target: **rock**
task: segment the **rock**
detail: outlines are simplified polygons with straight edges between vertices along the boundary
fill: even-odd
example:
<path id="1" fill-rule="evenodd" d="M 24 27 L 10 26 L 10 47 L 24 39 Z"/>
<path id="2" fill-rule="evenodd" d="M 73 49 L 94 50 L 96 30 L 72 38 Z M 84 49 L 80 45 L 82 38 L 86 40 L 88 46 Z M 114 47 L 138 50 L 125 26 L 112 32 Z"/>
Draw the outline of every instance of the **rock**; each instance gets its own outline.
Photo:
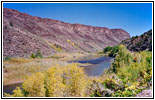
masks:
<path id="1" fill-rule="evenodd" d="M 127 39 L 121 42 L 121 44 L 126 45 L 127 48 L 131 51 L 140 51 L 147 50 L 152 51 L 152 29 L 150 30 L 147 32 L 146 32 L 140 36 L 133 37 L 129 39 Z"/>
<path id="2" fill-rule="evenodd" d="M 143 90 L 142 92 L 136 95 L 136 97 L 152 97 L 152 90 Z"/>
<path id="3" fill-rule="evenodd" d="M 38 49 L 45 56 L 50 56 L 57 52 L 61 51 L 52 46 L 54 46 L 54 44 L 59 45 L 63 51 L 70 52 L 95 52 L 101 50 L 107 46 L 111 46 L 118 45 L 121 41 L 126 39 L 130 37 L 129 33 L 124 30 L 120 29 L 109 29 L 105 27 L 96 27 L 87 25 L 79 24 L 73 24 L 67 23 L 60 21 L 46 18 L 42 18 L 22 13 L 16 10 L 5 8 L 3 8 L 3 26 L 4 24 L 3 33 L 3 56 L 16 57 L 29 57 L 32 53 L 36 53 Z"/>

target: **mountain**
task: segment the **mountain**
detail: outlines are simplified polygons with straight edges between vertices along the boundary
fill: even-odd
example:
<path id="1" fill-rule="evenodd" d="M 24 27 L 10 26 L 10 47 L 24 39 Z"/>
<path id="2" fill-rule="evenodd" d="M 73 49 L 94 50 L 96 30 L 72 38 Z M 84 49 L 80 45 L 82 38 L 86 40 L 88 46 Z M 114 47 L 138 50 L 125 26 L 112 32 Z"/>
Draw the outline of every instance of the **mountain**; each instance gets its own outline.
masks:
<path id="1" fill-rule="evenodd" d="M 121 41 L 126 39 L 130 37 L 129 33 L 124 30 L 120 29 L 109 29 L 105 27 L 96 27 L 87 25 L 79 24 L 73 24 L 67 23 L 60 21 L 46 18 L 42 18 L 34 16 L 29 15 L 25 13 L 22 13 L 16 10 L 5 8 L 3 8 L 3 56 L 18 57 L 29 57 L 32 53 L 36 53 L 39 50 L 45 56 L 51 55 L 57 52 L 95 52 L 99 50 L 101 50 L 107 46 L 113 46 L 119 44 Z"/>
<path id="2" fill-rule="evenodd" d="M 136 36 L 129 39 L 127 39 L 121 42 L 123 43 L 120 43 L 126 45 L 126 47 L 131 51 L 141 51 L 145 50 L 152 51 L 152 29 L 146 32 L 140 36 Z"/>

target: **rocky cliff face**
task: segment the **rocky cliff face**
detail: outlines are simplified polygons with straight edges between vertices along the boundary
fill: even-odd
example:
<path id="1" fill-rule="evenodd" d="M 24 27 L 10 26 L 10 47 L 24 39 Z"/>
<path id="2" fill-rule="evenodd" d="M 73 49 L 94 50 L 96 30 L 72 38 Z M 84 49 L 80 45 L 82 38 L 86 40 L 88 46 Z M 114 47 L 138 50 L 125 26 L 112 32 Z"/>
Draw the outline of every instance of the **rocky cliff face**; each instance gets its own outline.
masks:
<path id="1" fill-rule="evenodd" d="M 122 43 L 120 43 L 126 45 L 129 50 L 132 51 L 141 51 L 145 50 L 152 51 L 152 29 L 146 32 L 140 36 L 136 36 L 126 40 L 122 41 Z"/>
<path id="2" fill-rule="evenodd" d="M 12 9 L 4 8 L 3 11 L 3 56 L 20 57 L 28 57 L 33 53 L 35 53 L 38 49 L 43 55 L 48 56 L 53 54 L 56 52 L 95 52 L 99 50 L 101 50 L 107 46 L 113 46 L 119 44 L 121 41 L 126 39 L 130 37 L 130 35 L 125 31 L 121 29 L 109 29 L 105 27 L 95 27 L 86 25 L 78 24 L 74 24 L 64 23 L 64 22 L 51 19 L 37 17 L 28 15 L 29 14 L 22 13 Z"/>

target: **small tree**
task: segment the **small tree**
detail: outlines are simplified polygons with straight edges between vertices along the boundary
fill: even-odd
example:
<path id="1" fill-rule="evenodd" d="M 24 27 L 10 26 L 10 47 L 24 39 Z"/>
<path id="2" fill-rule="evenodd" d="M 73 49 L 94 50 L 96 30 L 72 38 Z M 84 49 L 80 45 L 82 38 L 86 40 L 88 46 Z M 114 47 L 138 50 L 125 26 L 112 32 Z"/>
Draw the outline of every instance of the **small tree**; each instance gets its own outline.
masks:
<path id="1" fill-rule="evenodd" d="M 31 55 L 31 58 L 36 58 L 36 57 L 33 52 Z"/>
<path id="2" fill-rule="evenodd" d="M 109 52 L 112 50 L 112 47 L 108 46 L 109 47 L 104 48 L 103 52 L 104 50 L 104 53 Z"/>
<path id="3" fill-rule="evenodd" d="M 43 56 L 40 52 L 40 50 L 38 50 L 35 56 L 37 58 L 43 58 Z"/>
<path id="4" fill-rule="evenodd" d="M 12 59 L 8 56 L 7 56 L 3 59 L 5 60 L 9 60 Z"/>

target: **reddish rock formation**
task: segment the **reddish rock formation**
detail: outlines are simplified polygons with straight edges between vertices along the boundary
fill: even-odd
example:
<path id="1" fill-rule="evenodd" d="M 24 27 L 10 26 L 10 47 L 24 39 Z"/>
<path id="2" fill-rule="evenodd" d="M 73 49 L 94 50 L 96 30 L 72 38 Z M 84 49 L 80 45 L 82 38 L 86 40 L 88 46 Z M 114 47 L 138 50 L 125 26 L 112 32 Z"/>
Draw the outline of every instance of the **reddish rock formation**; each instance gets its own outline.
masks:
<path id="1" fill-rule="evenodd" d="M 28 57 L 33 53 L 34 53 L 38 50 L 40 50 L 42 54 L 48 56 L 60 51 L 56 49 L 58 47 L 54 47 L 54 44 L 59 45 L 57 46 L 61 47 L 62 51 L 71 52 L 95 52 L 99 50 L 101 50 L 107 46 L 113 46 L 119 44 L 121 41 L 126 39 L 130 37 L 130 35 L 125 31 L 121 29 L 109 29 L 105 27 L 95 27 L 87 25 L 77 24 L 71 24 L 56 20 L 46 18 L 42 18 L 34 16 L 31 16 L 27 14 L 19 12 L 19 11 L 6 8 L 4 8 L 3 11 L 3 55 L 5 56 L 18 57 Z"/>

